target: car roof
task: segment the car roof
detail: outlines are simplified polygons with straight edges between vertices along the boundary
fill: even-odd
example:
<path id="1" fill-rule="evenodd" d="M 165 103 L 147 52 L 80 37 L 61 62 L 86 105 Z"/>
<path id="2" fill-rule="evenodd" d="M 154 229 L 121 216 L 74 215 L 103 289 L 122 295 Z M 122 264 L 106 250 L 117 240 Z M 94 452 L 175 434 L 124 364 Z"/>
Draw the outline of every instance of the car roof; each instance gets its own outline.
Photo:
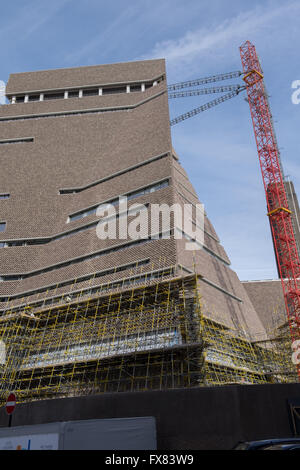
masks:
<path id="1" fill-rule="evenodd" d="M 252 441 L 239 442 L 239 444 L 244 444 L 253 449 L 256 448 L 278 444 L 285 444 L 292 443 L 290 444 L 300 443 L 300 436 L 299 438 L 295 437 L 291 437 L 289 438 L 281 438 L 267 439 Z"/>

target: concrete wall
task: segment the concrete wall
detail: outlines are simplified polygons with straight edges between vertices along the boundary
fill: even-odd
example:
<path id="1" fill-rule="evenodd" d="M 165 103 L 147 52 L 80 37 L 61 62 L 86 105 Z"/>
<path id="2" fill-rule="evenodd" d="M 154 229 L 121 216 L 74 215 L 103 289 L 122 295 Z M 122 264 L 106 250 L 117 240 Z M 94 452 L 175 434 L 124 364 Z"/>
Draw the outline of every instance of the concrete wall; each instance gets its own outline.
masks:
<path id="1" fill-rule="evenodd" d="M 158 449 L 170 450 L 217 449 L 230 449 L 240 440 L 248 440 L 292 436 L 287 401 L 299 397 L 300 391 L 300 384 L 276 384 L 272 385 L 256 385 L 244 386 L 238 385 L 179 390 L 106 394 L 82 397 L 49 400 L 17 405 L 12 420 L 12 426 L 48 423 L 57 421 L 144 416 L 155 416 L 157 421 L 157 427 Z M 0 411 L 0 426 L 7 426 L 8 420 L 4 407 Z"/>

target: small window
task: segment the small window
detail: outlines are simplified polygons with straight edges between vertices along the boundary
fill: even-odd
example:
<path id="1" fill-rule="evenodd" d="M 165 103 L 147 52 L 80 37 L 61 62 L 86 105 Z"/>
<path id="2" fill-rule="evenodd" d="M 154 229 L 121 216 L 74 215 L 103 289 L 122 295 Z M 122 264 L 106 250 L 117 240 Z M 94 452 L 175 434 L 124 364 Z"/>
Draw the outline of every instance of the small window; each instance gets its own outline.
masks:
<path id="1" fill-rule="evenodd" d="M 87 89 L 83 90 L 83 96 L 97 96 L 99 93 L 99 89 L 97 88 L 93 88 L 95 89 Z"/>
<path id="2" fill-rule="evenodd" d="M 70 220 L 73 220 L 71 221 L 76 220 L 80 220 L 78 219 L 82 218 L 82 214 L 80 213 L 78 214 L 76 214 L 72 216 L 70 216 Z"/>
<path id="3" fill-rule="evenodd" d="M 18 138 L 14 139 L 10 139 L 0 140 L 0 145 L 13 144 L 18 143 L 22 143 L 33 142 L 34 140 L 34 138 Z"/>
<path id="4" fill-rule="evenodd" d="M 40 240 L 36 239 L 37 240 L 29 240 L 25 243 L 28 245 L 40 245 L 46 243 L 47 243 L 51 240 L 47 240 L 45 241 L 44 239 Z"/>
<path id="5" fill-rule="evenodd" d="M 68 91 L 68 98 L 78 98 L 79 96 L 79 91 L 77 90 L 71 90 L 73 91 Z"/>
<path id="6" fill-rule="evenodd" d="M 40 95 L 38 94 L 34 94 L 36 95 L 29 95 L 28 99 L 30 102 L 33 101 L 39 101 L 40 99 Z"/>
<path id="7" fill-rule="evenodd" d="M 4 232 L 6 229 L 6 222 L 0 222 L 0 232 Z"/>
<path id="8" fill-rule="evenodd" d="M 22 276 L 20 275 L 11 275 L 7 276 L 4 276 L 3 278 L 8 281 L 14 281 L 22 279 Z"/>
<path id="9" fill-rule="evenodd" d="M 65 98 L 64 97 L 64 92 L 60 92 L 62 93 L 50 93 L 44 94 L 44 100 L 61 99 Z"/>
<path id="10" fill-rule="evenodd" d="M 26 246 L 26 242 L 24 241 L 18 241 L 14 242 L 9 242 L 9 246 Z"/>
<path id="11" fill-rule="evenodd" d="M 140 92 L 141 90 L 141 85 L 130 85 L 130 92 Z"/>
<path id="12" fill-rule="evenodd" d="M 16 103 L 20 103 L 24 102 L 24 96 L 17 96 L 16 99 Z"/>
<path id="13" fill-rule="evenodd" d="M 88 216 L 96 213 L 97 208 L 93 208 L 89 210 L 84 213 L 84 216 Z"/>
<path id="14" fill-rule="evenodd" d="M 10 196 L 11 195 L 7 193 L 5 194 L 0 194 L 0 200 L 8 199 Z"/>
<path id="15" fill-rule="evenodd" d="M 110 88 L 106 87 L 108 88 L 103 88 L 102 93 L 104 94 L 102 95 L 109 94 L 126 93 L 126 87 L 114 87 Z"/>

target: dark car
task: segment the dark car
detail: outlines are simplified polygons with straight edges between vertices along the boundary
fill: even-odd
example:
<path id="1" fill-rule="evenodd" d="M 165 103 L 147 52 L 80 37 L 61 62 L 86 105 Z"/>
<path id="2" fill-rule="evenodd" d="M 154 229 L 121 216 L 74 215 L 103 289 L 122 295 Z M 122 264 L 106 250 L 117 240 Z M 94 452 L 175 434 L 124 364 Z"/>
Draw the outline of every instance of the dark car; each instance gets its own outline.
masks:
<path id="1" fill-rule="evenodd" d="M 279 439 L 269 439 L 253 441 L 243 442 L 239 442 L 234 448 L 234 450 L 291 450 L 300 451 L 300 438 L 283 438 Z"/>

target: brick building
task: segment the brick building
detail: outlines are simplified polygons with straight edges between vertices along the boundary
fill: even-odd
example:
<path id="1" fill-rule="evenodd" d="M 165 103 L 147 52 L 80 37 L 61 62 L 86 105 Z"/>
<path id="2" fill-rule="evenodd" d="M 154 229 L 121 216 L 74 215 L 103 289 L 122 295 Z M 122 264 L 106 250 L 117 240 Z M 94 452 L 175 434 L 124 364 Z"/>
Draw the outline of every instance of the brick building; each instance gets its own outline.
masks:
<path id="1" fill-rule="evenodd" d="M 154 203 L 198 204 L 199 199 L 172 146 L 170 130 L 165 60 L 145 61 L 14 74 L 10 76 L 5 92 L 11 104 L 0 106 L 0 156 L 2 167 L 0 178 L 0 306 L 2 339 L 8 354 L 2 365 L 2 390 L 6 390 L 8 381 L 24 398 L 75 393 L 91 393 L 106 390 L 134 390 L 198 385 L 205 382 L 203 362 L 207 363 L 211 383 L 221 376 L 220 382 L 259 382 L 267 380 L 257 361 L 247 368 L 232 363 L 230 346 L 242 337 L 242 349 L 253 351 L 251 341 L 266 339 L 266 331 L 237 275 L 230 267 L 230 261 L 209 219 L 205 214 L 204 248 L 193 253 L 185 249 L 186 239 L 165 238 L 160 226 L 156 238 L 101 240 L 97 237 L 96 228 L 99 218 L 95 212 L 100 203 L 111 203 L 116 209 L 119 221 L 125 214 L 118 211 L 119 195 L 126 195 L 130 202 L 148 207 Z M 227 357 L 222 356 L 224 346 L 214 346 L 204 355 L 202 318 L 207 320 L 207 331 L 220 331 L 225 339 L 231 336 Z M 128 221 L 134 217 L 129 208 Z"/>

